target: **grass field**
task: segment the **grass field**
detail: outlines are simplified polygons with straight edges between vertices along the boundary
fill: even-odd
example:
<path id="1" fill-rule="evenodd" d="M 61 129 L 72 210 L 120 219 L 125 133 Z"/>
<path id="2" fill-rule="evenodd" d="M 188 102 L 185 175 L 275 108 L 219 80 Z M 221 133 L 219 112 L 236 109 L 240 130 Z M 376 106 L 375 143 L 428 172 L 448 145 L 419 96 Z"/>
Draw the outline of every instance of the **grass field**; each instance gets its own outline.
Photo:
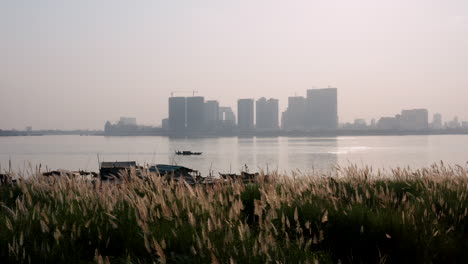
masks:
<path id="1" fill-rule="evenodd" d="M 94 183 L 77 178 L 33 176 L 19 181 L 16 185 L 0 186 L 0 263 L 62 263 L 66 261 L 70 263 L 207 263 L 462 263 L 468 259 L 468 170 L 461 167 L 448 167 L 441 164 L 420 170 L 396 169 L 384 172 L 350 166 L 327 174 L 292 176 L 275 175 L 267 182 L 261 180 L 247 185 L 240 182 L 221 183 L 210 186 L 191 186 L 181 183 L 169 182 L 153 174 L 145 181 L 137 179 L 120 184 Z"/>

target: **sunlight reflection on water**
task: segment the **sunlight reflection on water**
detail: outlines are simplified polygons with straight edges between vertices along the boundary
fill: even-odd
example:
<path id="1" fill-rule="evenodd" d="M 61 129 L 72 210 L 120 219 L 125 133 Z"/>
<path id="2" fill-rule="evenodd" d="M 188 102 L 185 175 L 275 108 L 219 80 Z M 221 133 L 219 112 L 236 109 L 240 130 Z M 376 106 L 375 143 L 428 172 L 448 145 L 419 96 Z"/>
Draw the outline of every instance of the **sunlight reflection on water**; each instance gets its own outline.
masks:
<path id="1" fill-rule="evenodd" d="M 235 137 L 217 138 L 192 138 L 138 137 L 59 136 L 25 137 L 0 137 L 0 169 L 5 170 L 8 166 L 8 160 L 11 158 L 13 169 L 23 169 L 30 166 L 33 168 L 37 165 L 54 169 L 60 168 L 74 170 L 80 169 L 97 171 L 98 167 L 98 155 L 101 161 L 111 161 L 134 160 L 141 164 L 178 164 L 199 170 L 206 175 L 210 170 L 214 172 L 239 172 L 246 164 L 251 171 L 277 171 L 287 173 L 298 170 L 304 173 L 312 171 L 333 169 L 336 165 L 345 166 L 351 164 L 381 168 L 400 166 L 423 167 L 442 160 L 449 164 L 465 164 L 468 159 L 468 136 L 448 136 L 396 136 L 313 138 L 302 137 L 240 138 Z M 177 150 L 187 150 L 204 152 L 202 156 L 177 156 L 173 153 Z"/>

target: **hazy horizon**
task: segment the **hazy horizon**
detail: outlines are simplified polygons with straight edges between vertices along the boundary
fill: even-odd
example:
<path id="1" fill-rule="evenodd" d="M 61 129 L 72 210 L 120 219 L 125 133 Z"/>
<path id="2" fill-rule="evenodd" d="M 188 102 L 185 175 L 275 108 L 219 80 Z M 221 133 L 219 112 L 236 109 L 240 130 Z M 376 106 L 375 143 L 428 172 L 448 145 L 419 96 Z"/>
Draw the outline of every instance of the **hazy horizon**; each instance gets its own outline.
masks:
<path id="1" fill-rule="evenodd" d="M 169 1 L 69 1 L 47 0 L 40 1 L 6 0 L 0 3 L 0 129 L 24 129 L 27 125 L 37 129 L 102 129 L 106 120 L 115 121 L 121 116 L 136 117 L 140 124 L 158 125 L 168 114 L 167 100 L 173 90 L 196 90 L 208 100 L 219 100 L 222 106 L 231 106 L 235 111 L 238 98 L 276 98 L 280 100 L 280 113 L 287 107 L 287 96 L 305 95 L 308 88 L 338 87 L 339 122 L 350 122 L 357 118 L 369 119 L 395 115 L 403 109 L 427 108 L 431 114 L 441 113 L 446 121 L 458 116 L 460 120 L 468 120 L 468 1 L 441 1 L 373 1 L 369 0 L 355 1 L 320 0 L 316 1 Z"/>

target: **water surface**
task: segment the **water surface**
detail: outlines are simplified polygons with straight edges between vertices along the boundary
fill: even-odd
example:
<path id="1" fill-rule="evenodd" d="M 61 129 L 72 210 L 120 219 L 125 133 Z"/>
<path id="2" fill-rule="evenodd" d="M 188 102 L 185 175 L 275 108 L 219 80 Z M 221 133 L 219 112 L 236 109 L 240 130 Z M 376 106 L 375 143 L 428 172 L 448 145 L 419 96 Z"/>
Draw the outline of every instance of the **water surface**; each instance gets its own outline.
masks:
<path id="1" fill-rule="evenodd" d="M 98 156 L 101 161 L 112 161 L 135 160 L 140 163 L 177 164 L 200 170 L 205 176 L 209 171 L 218 172 L 239 172 L 246 164 L 250 171 L 272 171 L 289 172 L 296 170 L 306 173 L 312 170 L 330 170 L 337 165 L 344 166 L 352 164 L 377 168 L 387 168 L 399 166 L 418 168 L 431 165 L 442 160 L 448 164 L 465 166 L 468 159 L 468 135 L 433 135 L 429 136 L 384 136 L 323 138 L 303 137 L 240 138 L 236 137 L 216 138 L 196 138 L 138 137 L 67 136 L 0 137 L 0 163 L 2 172 L 8 168 L 8 162 L 11 158 L 13 170 L 38 166 L 41 163 L 43 168 L 76 170 L 80 169 L 98 171 Z M 188 150 L 204 152 L 202 156 L 174 156 L 175 150 Z"/>

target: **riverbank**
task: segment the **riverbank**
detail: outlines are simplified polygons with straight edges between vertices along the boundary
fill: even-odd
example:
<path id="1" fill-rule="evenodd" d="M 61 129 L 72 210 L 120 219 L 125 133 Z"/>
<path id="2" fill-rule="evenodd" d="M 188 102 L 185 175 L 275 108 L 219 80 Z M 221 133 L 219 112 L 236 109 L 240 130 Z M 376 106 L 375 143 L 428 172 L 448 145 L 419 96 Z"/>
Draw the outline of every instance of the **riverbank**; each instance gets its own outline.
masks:
<path id="1" fill-rule="evenodd" d="M 180 131 L 176 132 L 164 131 L 159 131 L 130 132 L 117 132 L 97 134 L 98 135 L 122 137 L 131 136 L 161 136 L 175 138 L 209 138 L 232 137 L 329 137 L 352 136 L 410 136 L 449 135 L 468 135 L 468 129 L 421 130 L 380 130 L 376 129 L 362 130 L 348 130 L 341 129 L 337 130 L 311 131 L 287 131 L 283 130 L 265 131 L 259 131 L 255 130 L 249 131 L 239 131 L 235 130 L 221 131 L 211 130 L 213 131 Z"/>
<path id="2" fill-rule="evenodd" d="M 420 135 L 424 136 L 429 135 L 468 135 L 468 129 L 464 128 L 454 129 L 432 130 L 381 130 L 377 129 L 359 130 L 340 129 L 338 130 L 312 131 L 287 131 L 283 130 L 263 131 L 254 130 L 250 131 L 225 130 L 221 131 L 216 130 L 204 131 L 188 131 L 170 132 L 159 128 L 154 130 L 118 131 L 107 132 L 103 131 L 76 130 L 68 131 L 49 130 L 31 131 L 24 131 L 0 130 L 0 137 L 27 136 L 34 136 L 67 135 L 120 137 L 159 136 L 175 138 L 208 138 L 231 137 L 328 137 L 351 136 L 415 136 Z"/>
<path id="3" fill-rule="evenodd" d="M 181 183 L 168 182 L 153 174 L 147 182 L 136 179 L 119 185 L 98 182 L 93 184 L 78 178 L 52 177 L 34 177 L 18 181 L 17 185 L 0 186 L 0 261 L 5 263 L 34 262 L 86 262 L 91 261 L 120 263 L 130 261 L 134 263 L 149 263 L 153 261 L 165 263 L 261 263 L 269 262 L 290 263 L 312 263 L 316 260 L 322 263 L 431 263 L 462 263 L 468 256 L 468 171 L 460 167 L 451 168 L 442 165 L 415 171 L 396 169 L 387 174 L 354 167 L 342 168 L 332 174 L 319 174 L 300 177 L 274 175 L 269 182 L 261 181 L 245 185 L 239 182 L 190 187 Z"/>

